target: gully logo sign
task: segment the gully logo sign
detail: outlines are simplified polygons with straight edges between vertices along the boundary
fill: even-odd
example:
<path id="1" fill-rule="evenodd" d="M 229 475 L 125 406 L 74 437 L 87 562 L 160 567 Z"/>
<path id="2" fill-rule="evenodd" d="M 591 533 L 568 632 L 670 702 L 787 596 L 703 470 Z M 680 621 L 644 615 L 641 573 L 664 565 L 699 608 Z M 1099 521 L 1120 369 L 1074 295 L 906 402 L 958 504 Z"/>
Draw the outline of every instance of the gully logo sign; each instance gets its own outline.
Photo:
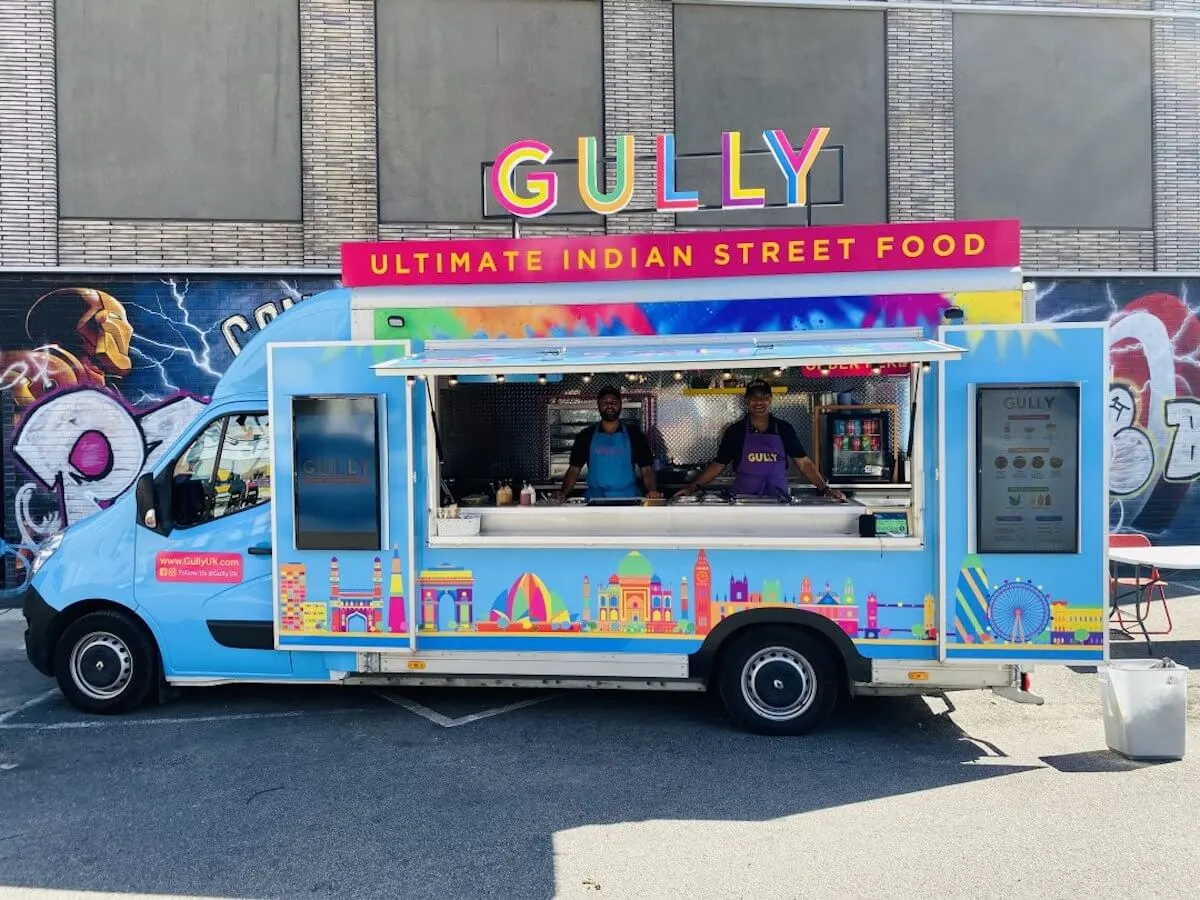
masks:
<path id="1" fill-rule="evenodd" d="M 514 142 L 499 153 L 488 177 L 492 194 L 501 207 L 518 218 L 536 218 L 552 212 L 559 200 L 558 174 L 549 170 L 532 170 L 526 176 L 527 197 L 516 191 L 515 176 L 519 166 L 530 163 L 545 167 L 555 152 L 549 145 L 533 139 Z M 619 135 L 616 140 L 614 189 L 604 192 L 597 183 L 598 143 L 596 137 L 578 137 L 577 148 L 578 194 L 587 208 L 600 215 L 614 215 L 626 208 L 631 201 L 638 176 L 635 172 L 635 140 L 632 134 Z M 803 207 L 807 204 L 806 179 L 831 130 L 827 127 L 812 128 L 800 148 L 796 150 L 782 128 L 763 131 L 761 136 L 786 181 L 787 207 Z M 693 212 L 700 208 L 699 191 L 676 191 L 676 158 L 674 134 L 657 134 L 655 145 L 655 207 L 658 212 Z M 752 209 L 766 206 L 766 188 L 742 185 L 741 164 L 741 132 L 731 131 L 722 133 L 722 209 Z"/>

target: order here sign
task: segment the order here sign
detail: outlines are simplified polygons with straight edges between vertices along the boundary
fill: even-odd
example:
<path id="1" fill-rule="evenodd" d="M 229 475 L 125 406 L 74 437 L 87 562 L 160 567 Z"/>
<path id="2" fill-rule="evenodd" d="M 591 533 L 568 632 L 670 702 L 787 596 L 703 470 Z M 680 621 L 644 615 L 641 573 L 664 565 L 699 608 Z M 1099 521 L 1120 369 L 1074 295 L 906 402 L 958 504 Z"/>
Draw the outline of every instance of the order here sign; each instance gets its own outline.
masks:
<path id="1" fill-rule="evenodd" d="M 1020 261 L 1020 228 L 1018 220 L 983 220 L 686 232 L 672 232 L 598 236 L 372 242 L 348 243 L 342 245 L 342 280 L 345 287 L 619 281 L 719 277 L 818 274 L 1018 266 Z"/>

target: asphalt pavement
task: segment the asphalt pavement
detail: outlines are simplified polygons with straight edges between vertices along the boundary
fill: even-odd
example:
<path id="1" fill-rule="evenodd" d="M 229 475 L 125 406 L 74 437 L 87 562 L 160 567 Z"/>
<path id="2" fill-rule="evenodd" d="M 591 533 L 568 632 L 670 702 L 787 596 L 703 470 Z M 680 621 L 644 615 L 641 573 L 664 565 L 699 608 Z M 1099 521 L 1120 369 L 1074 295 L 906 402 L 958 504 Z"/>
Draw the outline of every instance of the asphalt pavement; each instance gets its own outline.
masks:
<path id="1" fill-rule="evenodd" d="M 75 712 L 23 658 L 20 613 L 0 611 L 0 898 L 119 897 L 363 898 L 718 897 L 1192 897 L 1200 868 L 1200 679 L 1193 671 L 1189 697 L 1189 756 L 1177 763 L 1129 763 L 1105 748 L 1093 669 L 1041 668 L 1033 680 L 1046 705 L 1024 707 L 982 692 L 927 699 L 872 699 L 850 703 L 823 732 L 801 739 L 768 739 L 737 732 L 708 698 L 699 695 L 254 687 L 191 689 L 167 705 L 126 718 L 93 718 Z M 1200 597 L 1173 601 L 1175 633 L 1156 645 L 1156 653 L 1200 669 Z M 1144 645 L 1115 643 L 1114 656 L 1145 655 Z"/>

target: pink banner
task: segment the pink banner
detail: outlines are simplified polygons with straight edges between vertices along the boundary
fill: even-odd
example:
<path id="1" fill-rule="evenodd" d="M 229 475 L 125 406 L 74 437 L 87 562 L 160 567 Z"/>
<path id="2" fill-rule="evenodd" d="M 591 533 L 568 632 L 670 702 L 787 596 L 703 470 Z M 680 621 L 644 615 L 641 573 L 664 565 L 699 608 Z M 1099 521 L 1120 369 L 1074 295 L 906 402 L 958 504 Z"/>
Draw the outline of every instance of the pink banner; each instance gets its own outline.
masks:
<path id="1" fill-rule="evenodd" d="M 1020 265 L 1020 228 L 1018 220 L 987 220 L 881 224 L 554 238 L 482 239 L 348 243 L 342 245 L 342 281 L 348 287 L 662 280 L 666 279 L 901 271 L 958 268 L 1014 267 Z"/>
<path id="2" fill-rule="evenodd" d="M 156 554 L 155 565 L 156 580 L 168 582 L 221 583 L 240 583 L 243 579 L 243 556 L 236 553 L 182 552 L 163 551 Z"/>

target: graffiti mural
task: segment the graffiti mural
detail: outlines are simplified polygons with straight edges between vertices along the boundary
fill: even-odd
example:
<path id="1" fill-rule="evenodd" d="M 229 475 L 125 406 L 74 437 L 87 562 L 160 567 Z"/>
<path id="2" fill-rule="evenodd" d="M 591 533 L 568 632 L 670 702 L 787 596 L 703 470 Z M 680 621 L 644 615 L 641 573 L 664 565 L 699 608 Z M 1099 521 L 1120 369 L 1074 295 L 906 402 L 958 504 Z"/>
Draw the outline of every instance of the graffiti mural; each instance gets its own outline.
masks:
<path id="1" fill-rule="evenodd" d="M 27 550 L 67 525 L 110 505 L 127 490 L 201 408 L 221 374 L 250 338 L 286 309 L 317 292 L 340 286 L 334 277 L 294 277 L 0 274 L 0 461 L 5 475 L 0 535 L 8 542 L 0 589 L 21 580 L 19 547 Z"/>
<path id="2" fill-rule="evenodd" d="M 1200 348 L 1200 280 L 1133 278 L 1129 279 L 1069 279 L 1036 281 L 1037 318 L 1044 321 L 1107 321 L 1110 327 L 1109 343 L 1112 380 L 1109 403 L 1112 448 L 1110 482 L 1112 531 L 1144 533 L 1154 544 L 1200 543 Z"/>

